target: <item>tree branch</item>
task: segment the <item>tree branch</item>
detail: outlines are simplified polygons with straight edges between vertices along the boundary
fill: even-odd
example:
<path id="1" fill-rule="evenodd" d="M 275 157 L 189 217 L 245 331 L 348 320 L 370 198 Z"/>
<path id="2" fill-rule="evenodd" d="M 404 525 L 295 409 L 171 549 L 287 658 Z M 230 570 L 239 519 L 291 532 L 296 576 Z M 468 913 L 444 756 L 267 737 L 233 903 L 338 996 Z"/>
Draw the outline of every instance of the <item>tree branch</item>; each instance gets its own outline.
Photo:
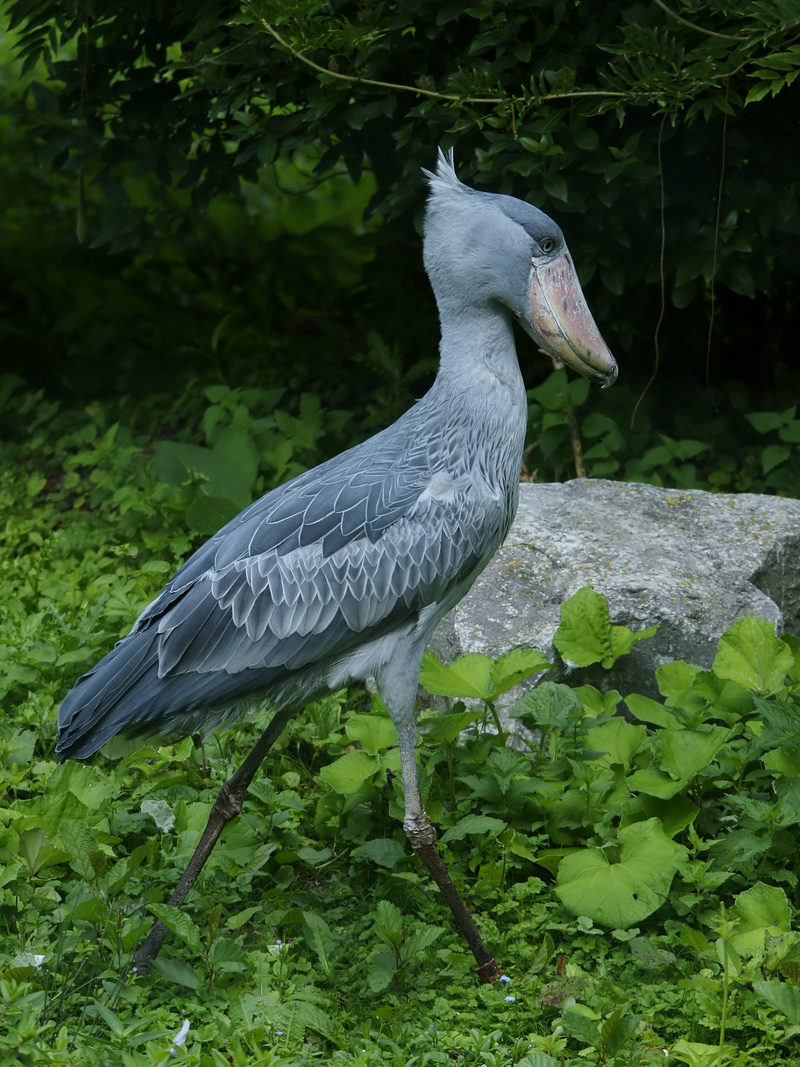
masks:
<path id="1" fill-rule="evenodd" d="M 341 81 L 413 93 L 435 99 L 450 102 L 476 104 L 500 104 L 507 103 L 513 105 L 514 98 L 509 96 L 497 97 L 467 97 L 442 93 L 409 85 L 381 81 L 345 74 L 322 67 L 304 55 L 285 40 L 271 24 L 253 12 L 256 19 L 272 37 L 296 59 L 318 72 Z M 599 96 L 604 97 L 622 97 L 627 94 L 620 92 L 598 90 L 548 94 L 532 102 L 536 104 L 562 99 Z"/>
<path id="2" fill-rule="evenodd" d="M 745 42 L 748 38 L 741 36 L 725 34 L 706 29 L 689 21 L 670 9 L 662 0 L 653 0 L 658 6 L 675 20 L 692 29 L 702 34 L 717 38 L 740 42 Z"/>

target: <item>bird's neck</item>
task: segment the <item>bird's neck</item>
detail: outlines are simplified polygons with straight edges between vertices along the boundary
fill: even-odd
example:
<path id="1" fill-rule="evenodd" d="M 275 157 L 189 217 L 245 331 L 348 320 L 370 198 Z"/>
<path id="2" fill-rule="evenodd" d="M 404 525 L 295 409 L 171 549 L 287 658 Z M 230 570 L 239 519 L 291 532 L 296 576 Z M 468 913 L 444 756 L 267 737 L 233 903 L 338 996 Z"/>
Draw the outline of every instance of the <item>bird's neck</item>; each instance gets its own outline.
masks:
<path id="1" fill-rule="evenodd" d="M 496 315 L 476 315 L 467 311 L 455 324 L 442 315 L 442 332 L 440 369 L 434 384 L 420 405 L 424 410 L 418 414 L 435 420 L 448 447 L 453 468 L 471 465 L 485 471 L 488 479 L 508 493 L 515 492 L 518 484 L 527 419 L 527 398 L 515 348 L 512 326 L 507 315 L 499 310 Z"/>
<path id="2" fill-rule="evenodd" d="M 450 398 L 457 396 L 470 407 L 476 406 L 484 411 L 490 410 L 525 418 L 525 389 L 519 365 L 509 313 L 499 307 L 494 309 L 462 307 L 453 312 L 440 308 L 442 330 L 440 348 L 440 366 L 435 388 L 443 389 Z"/>

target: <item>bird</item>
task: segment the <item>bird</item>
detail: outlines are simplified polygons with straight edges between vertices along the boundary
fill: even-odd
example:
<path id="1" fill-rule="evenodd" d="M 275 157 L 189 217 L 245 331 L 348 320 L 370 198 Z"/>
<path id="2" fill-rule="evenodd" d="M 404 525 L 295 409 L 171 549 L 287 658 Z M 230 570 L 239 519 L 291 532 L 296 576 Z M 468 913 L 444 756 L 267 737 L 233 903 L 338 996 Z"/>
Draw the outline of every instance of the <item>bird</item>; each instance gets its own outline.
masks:
<path id="1" fill-rule="evenodd" d="M 490 983 L 502 975 L 435 847 L 436 835 L 422 802 L 416 763 L 416 701 L 423 654 L 441 618 L 464 596 L 507 535 L 516 511 L 527 416 L 526 392 L 515 345 L 514 322 L 546 353 L 605 387 L 617 378 L 617 364 L 589 312 L 562 230 L 546 214 L 526 201 L 469 187 L 458 179 L 453 153 L 440 150 L 434 171 L 423 170 L 428 186 L 422 260 L 434 293 L 441 327 L 438 373 L 429 391 L 387 429 L 272 490 L 249 506 L 194 552 L 116 646 L 74 685 L 59 707 L 57 759 L 87 759 L 113 737 L 209 732 L 266 703 L 274 716 L 248 756 L 220 791 L 197 849 L 169 902 L 181 905 L 226 822 L 240 812 L 252 776 L 289 720 L 314 698 L 354 681 L 373 680 L 396 727 L 405 805 L 403 826 L 410 844 L 440 888 L 475 959 L 479 978 Z M 158 919 L 134 956 L 142 971 L 150 966 L 168 932 Z"/>

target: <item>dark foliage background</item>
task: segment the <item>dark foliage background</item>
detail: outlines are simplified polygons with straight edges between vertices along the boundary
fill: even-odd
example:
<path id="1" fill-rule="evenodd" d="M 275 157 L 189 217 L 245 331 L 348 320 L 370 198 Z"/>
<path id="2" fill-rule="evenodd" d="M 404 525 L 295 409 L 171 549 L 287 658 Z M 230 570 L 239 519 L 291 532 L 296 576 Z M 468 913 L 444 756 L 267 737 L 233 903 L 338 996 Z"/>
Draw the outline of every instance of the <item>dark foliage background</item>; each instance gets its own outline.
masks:
<path id="1" fill-rule="evenodd" d="M 592 306 L 635 392 L 650 377 L 661 302 L 661 210 L 664 224 L 663 275 L 666 307 L 661 326 L 658 390 L 677 378 L 720 392 L 733 377 L 743 380 L 754 408 L 768 401 L 774 385 L 793 390 L 798 278 L 797 86 L 792 84 L 800 64 L 800 11 L 788 0 L 751 4 L 690 1 L 674 12 L 659 3 L 408 2 L 373 6 L 353 3 L 72 3 L 17 0 L 7 9 L 25 76 L 8 66 L 5 87 L 2 295 L 6 363 L 29 380 L 87 397 L 110 391 L 168 389 L 190 376 L 315 388 L 355 411 L 385 386 L 385 366 L 362 371 L 369 329 L 397 350 L 395 376 L 414 368 L 423 379 L 435 354 L 436 327 L 416 235 L 424 199 L 419 167 L 431 164 L 437 145 L 454 146 L 465 181 L 530 199 L 557 217 L 566 231 Z M 297 160 L 306 179 L 294 182 L 295 205 L 277 188 Z M 547 369 L 527 353 L 532 383 Z M 712 278 L 715 298 L 710 354 L 707 358 Z M 316 191 L 334 210 L 322 213 L 310 192 Z M 422 386 L 413 379 L 398 406 Z M 371 224 L 359 221 L 367 200 Z M 359 191 L 350 193 L 341 166 Z"/>

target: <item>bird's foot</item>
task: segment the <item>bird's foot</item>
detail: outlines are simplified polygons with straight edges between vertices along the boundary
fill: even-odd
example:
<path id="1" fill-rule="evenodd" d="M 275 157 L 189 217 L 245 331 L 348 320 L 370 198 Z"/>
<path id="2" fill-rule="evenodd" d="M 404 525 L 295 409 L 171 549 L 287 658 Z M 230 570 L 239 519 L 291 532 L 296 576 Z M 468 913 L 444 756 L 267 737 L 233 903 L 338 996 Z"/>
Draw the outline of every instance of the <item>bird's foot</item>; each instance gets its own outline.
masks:
<path id="1" fill-rule="evenodd" d="M 497 964 L 493 957 L 476 968 L 476 972 L 483 983 L 492 984 L 504 977 L 502 970 Z"/>

